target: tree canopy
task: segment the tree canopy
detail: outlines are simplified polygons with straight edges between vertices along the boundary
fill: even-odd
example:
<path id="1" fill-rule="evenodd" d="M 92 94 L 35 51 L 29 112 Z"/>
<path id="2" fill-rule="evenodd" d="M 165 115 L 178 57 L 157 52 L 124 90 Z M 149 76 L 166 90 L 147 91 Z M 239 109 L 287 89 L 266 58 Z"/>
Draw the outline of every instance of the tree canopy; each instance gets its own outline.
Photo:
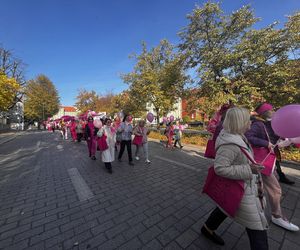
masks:
<path id="1" fill-rule="evenodd" d="M 81 90 L 79 90 L 79 92 L 76 98 L 76 103 L 75 105 L 79 111 L 80 110 L 83 113 L 87 112 L 88 110 L 92 110 L 98 112 L 105 112 L 109 114 L 111 114 L 118 111 L 115 110 L 115 100 L 116 96 L 111 92 L 107 92 L 107 93 L 102 95 L 98 94 L 94 91 L 88 91 L 84 89 Z"/>
<path id="2" fill-rule="evenodd" d="M 88 91 L 84 89 L 81 89 L 76 97 L 76 101 L 75 105 L 79 111 L 83 112 L 83 113 L 89 110 L 93 110 L 96 111 L 97 107 L 98 96 L 96 92 L 94 91 Z"/>
<path id="3" fill-rule="evenodd" d="M 23 93 L 23 88 L 26 84 L 24 73 L 25 64 L 23 63 L 21 59 L 15 57 L 11 51 L 5 48 L 1 47 L 0 48 L 0 72 L 10 79 L 15 79 L 16 83 L 20 86 L 14 93 L 14 95 L 13 102 L 11 103 L 9 108 L 13 108 L 14 104 L 21 100 L 24 92 Z"/>
<path id="4" fill-rule="evenodd" d="M 0 111 L 6 111 L 11 107 L 13 106 L 15 100 L 16 92 L 19 91 L 20 87 L 21 86 L 17 83 L 16 79 L 7 77 L 5 74 L 0 72 L 0 90 L 1 88 L 0 95 Z"/>
<path id="5" fill-rule="evenodd" d="M 60 103 L 59 98 L 58 92 L 54 85 L 48 77 L 44 75 L 39 75 L 34 79 L 29 81 L 25 89 L 25 100 L 24 105 L 25 115 L 26 119 L 40 121 L 44 120 L 48 117 L 52 116 L 58 112 Z"/>
<path id="6" fill-rule="evenodd" d="M 148 50 L 145 43 L 142 44 L 142 51 L 140 55 L 134 55 L 136 62 L 135 66 L 132 72 L 127 74 L 122 75 L 123 80 L 129 85 L 129 94 L 131 101 L 135 103 L 141 110 L 146 110 L 146 105 L 151 104 L 154 106 L 158 122 L 160 117 L 173 109 L 174 104 L 176 103 L 184 91 L 184 87 L 188 78 L 186 77 L 184 69 L 184 58 L 174 52 L 174 47 L 166 40 L 162 40 L 157 47 Z"/>
<path id="7" fill-rule="evenodd" d="M 300 23 L 299 12 L 290 17 L 282 29 L 276 28 L 276 22 L 262 29 L 256 29 L 252 27 L 259 19 L 255 17 L 253 11 L 248 5 L 228 15 L 222 11 L 219 4 L 208 2 L 201 7 L 197 6 L 188 16 L 189 24 L 179 33 L 181 40 L 180 49 L 186 56 L 186 67 L 193 68 L 198 72 L 199 96 L 205 97 L 216 108 L 220 102 L 215 96 L 223 96 L 223 101 L 232 100 L 239 104 L 252 108 L 256 105 L 258 100 L 266 100 L 277 106 L 300 101 L 299 96 L 299 74 L 297 66 L 300 62 L 296 57 L 299 47 L 299 31 Z"/>

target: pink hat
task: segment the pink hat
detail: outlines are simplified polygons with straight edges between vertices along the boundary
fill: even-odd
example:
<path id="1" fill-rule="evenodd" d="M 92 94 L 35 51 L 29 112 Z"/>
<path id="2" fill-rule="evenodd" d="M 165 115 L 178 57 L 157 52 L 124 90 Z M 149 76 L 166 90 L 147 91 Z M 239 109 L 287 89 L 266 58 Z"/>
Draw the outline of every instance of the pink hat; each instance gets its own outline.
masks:
<path id="1" fill-rule="evenodd" d="M 273 106 L 271 104 L 267 103 L 263 103 L 263 104 L 259 106 L 256 110 L 256 112 L 260 115 L 261 115 L 267 111 L 269 111 L 273 109 Z"/>

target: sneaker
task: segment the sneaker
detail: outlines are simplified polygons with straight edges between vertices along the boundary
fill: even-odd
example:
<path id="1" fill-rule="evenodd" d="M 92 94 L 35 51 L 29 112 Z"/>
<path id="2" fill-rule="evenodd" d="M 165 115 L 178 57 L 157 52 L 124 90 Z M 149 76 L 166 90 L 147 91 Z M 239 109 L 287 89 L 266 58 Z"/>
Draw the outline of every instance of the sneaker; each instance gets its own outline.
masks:
<path id="1" fill-rule="evenodd" d="M 96 157 L 94 156 L 91 157 L 92 160 L 96 160 Z"/>
<path id="2" fill-rule="evenodd" d="M 150 164 L 152 162 L 148 159 L 144 162 Z"/>
<path id="3" fill-rule="evenodd" d="M 284 229 L 295 232 L 298 231 L 299 231 L 299 227 L 295 225 L 288 221 L 284 220 L 281 218 L 276 218 L 272 216 L 272 222 L 277 225 L 284 228 Z"/>
<path id="4" fill-rule="evenodd" d="M 123 162 L 122 161 L 119 157 L 118 160 L 119 162 Z"/>
<path id="5" fill-rule="evenodd" d="M 129 165 L 134 166 L 134 163 L 133 162 L 129 162 Z"/>
<path id="6" fill-rule="evenodd" d="M 201 229 L 201 233 L 207 238 L 213 242 L 219 245 L 224 245 L 225 243 L 223 239 L 214 232 L 212 232 L 212 235 L 205 227 L 204 225 Z"/>
<path id="7" fill-rule="evenodd" d="M 139 157 L 137 156 L 134 158 L 138 161 L 139 161 Z"/>

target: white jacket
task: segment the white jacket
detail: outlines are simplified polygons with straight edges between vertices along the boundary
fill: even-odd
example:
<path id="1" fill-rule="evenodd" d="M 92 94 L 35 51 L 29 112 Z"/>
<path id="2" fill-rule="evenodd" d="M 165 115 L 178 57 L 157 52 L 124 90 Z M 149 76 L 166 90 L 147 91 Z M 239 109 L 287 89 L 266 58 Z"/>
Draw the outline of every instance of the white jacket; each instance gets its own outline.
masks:
<path id="1" fill-rule="evenodd" d="M 228 133 L 224 130 L 222 130 L 216 141 L 216 154 L 214 166 L 216 174 L 231 179 L 244 180 L 244 189 L 245 191 L 239 208 L 234 219 L 237 222 L 250 229 L 257 230 L 264 230 L 268 228 L 268 224 L 258 196 L 258 190 L 256 182 L 258 176 L 253 174 L 252 173 L 249 160 L 241 150 L 240 147 L 245 148 L 253 158 L 252 151 L 246 143 L 247 139 L 240 135 L 236 135 Z"/>
<path id="2" fill-rule="evenodd" d="M 97 136 L 100 137 L 104 134 L 107 136 L 106 140 L 108 147 L 109 148 L 101 152 L 103 162 L 113 162 L 115 157 L 115 148 L 116 138 L 116 134 L 113 130 L 115 129 L 113 128 L 105 125 L 97 132 Z"/>

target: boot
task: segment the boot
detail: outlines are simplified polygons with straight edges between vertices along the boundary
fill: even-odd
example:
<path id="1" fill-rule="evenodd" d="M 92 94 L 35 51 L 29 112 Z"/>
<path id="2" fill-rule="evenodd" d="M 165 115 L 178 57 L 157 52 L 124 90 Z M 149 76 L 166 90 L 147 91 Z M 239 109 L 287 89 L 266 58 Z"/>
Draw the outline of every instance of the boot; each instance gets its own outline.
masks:
<path id="1" fill-rule="evenodd" d="M 223 239 L 218 235 L 214 232 L 212 232 L 212 233 L 207 230 L 205 226 L 204 225 L 201 229 L 201 233 L 207 238 L 213 242 L 219 245 L 224 245 L 225 243 Z"/>

